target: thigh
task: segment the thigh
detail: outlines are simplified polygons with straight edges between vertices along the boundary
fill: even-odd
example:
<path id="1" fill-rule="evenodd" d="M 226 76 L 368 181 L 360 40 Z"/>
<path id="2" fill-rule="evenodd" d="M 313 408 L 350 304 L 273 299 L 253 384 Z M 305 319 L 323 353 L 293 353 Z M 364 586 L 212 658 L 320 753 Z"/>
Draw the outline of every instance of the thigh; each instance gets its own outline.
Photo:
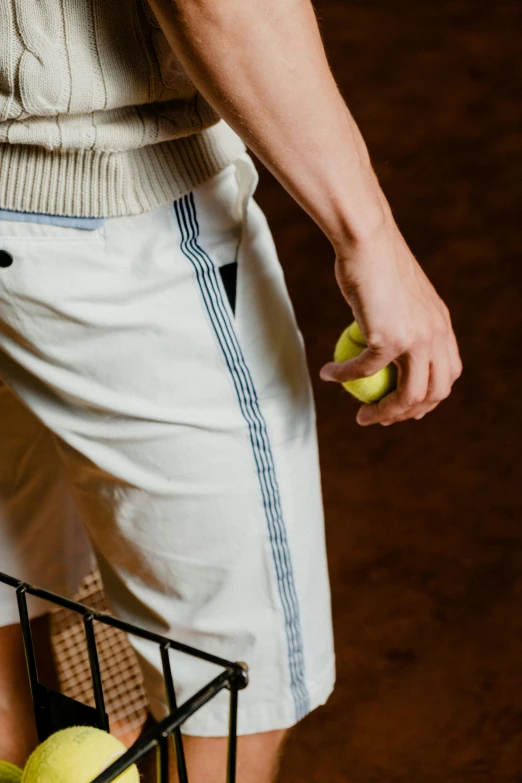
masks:
<path id="1" fill-rule="evenodd" d="M 333 652 L 314 408 L 304 349 L 267 223 L 252 196 L 258 177 L 248 156 L 187 196 L 147 214 L 107 220 L 103 235 L 77 246 L 73 237 L 55 244 L 45 266 L 30 244 L 20 249 L 19 272 L 12 272 L 9 301 L 22 301 L 22 313 L 3 336 L 4 350 L 17 365 L 10 368 L 20 394 L 54 432 L 101 569 L 109 599 L 119 616 L 220 656 L 249 663 L 251 682 L 240 698 L 239 731 L 246 734 L 286 728 L 326 699 L 333 686 Z M 157 651 L 151 645 L 134 640 L 154 713 L 158 717 L 167 710 Z M 228 704 L 224 693 L 186 723 L 185 732 L 200 736 L 223 736 L 228 730 Z M 215 668 L 173 655 L 178 698 L 183 701 L 215 674 Z M 35 348 L 34 310 L 41 326 Z M 37 392 L 28 379 L 39 377 Z"/>
<path id="2" fill-rule="evenodd" d="M 2 447 L 0 451 L 0 571 L 20 579 L 70 596 L 77 588 L 89 561 L 89 555 L 86 538 L 79 526 L 77 514 L 72 499 L 69 483 L 51 433 L 21 402 L 4 383 L 0 382 L 0 430 L 2 434 Z M 0 626 L 18 622 L 18 613 L 13 589 L 0 587 Z M 48 605 L 29 596 L 29 609 L 32 616 L 49 611 Z M 0 355 L 0 375 L 3 364 Z"/>
<path id="3" fill-rule="evenodd" d="M 285 741 L 288 739 L 289 731 L 280 730 L 257 734 L 253 734 L 239 737 L 237 747 L 237 779 L 245 783 L 274 783 L 276 778 Z M 227 779 L 228 737 L 189 737 L 185 736 L 183 742 L 188 778 L 191 783 L 220 783 Z M 140 772 L 148 782 L 156 779 L 156 754 L 152 751 L 139 766 Z M 170 775 L 173 782 L 179 781 L 173 743 L 170 744 Z M 155 722 L 149 717 L 145 723 L 142 734 L 151 729 Z"/>

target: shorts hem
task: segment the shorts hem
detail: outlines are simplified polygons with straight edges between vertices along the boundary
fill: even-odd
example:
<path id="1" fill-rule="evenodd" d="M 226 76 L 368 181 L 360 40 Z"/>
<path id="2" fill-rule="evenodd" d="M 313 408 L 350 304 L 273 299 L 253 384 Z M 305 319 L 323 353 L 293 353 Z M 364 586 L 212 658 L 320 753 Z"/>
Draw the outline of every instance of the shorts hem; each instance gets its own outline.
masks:
<path id="1" fill-rule="evenodd" d="M 238 735 L 247 735 L 291 728 L 299 722 L 296 716 L 294 703 L 290 700 L 269 704 L 258 704 L 241 710 L 241 692 L 239 696 Z M 181 726 L 181 733 L 187 736 L 212 737 L 228 736 L 228 710 L 210 710 L 208 706 L 203 708 L 204 714 L 197 713 L 188 720 L 187 724 Z M 307 681 L 310 704 L 307 714 L 326 703 L 334 688 L 335 682 L 335 658 L 315 681 Z M 149 707 L 155 720 L 162 720 L 166 714 L 165 703 L 155 700 Z"/>

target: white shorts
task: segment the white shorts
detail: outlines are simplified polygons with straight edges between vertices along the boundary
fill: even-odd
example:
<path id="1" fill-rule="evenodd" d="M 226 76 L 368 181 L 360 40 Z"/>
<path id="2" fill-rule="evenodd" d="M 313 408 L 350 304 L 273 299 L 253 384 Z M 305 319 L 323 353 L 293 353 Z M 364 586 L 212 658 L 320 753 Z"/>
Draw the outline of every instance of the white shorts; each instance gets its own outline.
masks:
<path id="1" fill-rule="evenodd" d="M 96 558 L 112 608 L 121 618 L 219 656 L 248 663 L 251 683 L 239 696 L 239 733 L 247 734 L 289 727 L 328 698 L 334 683 L 334 655 L 314 403 L 304 348 L 269 227 L 253 196 L 259 176 L 247 153 L 215 177 L 176 201 L 140 215 L 111 218 L 94 230 L 0 219 L 0 256 L 12 264 L 0 266 L 0 571 L 71 597 Z M 141 664 L 153 714 L 158 719 L 167 713 L 158 649 L 152 644 L 131 638 Z M 228 731 L 228 698 L 223 692 L 183 725 L 185 734 L 224 737 Z M 184 701 L 220 670 L 177 653 L 172 657 L 179 704 Z M 12 590 L 0 587 L 0 626 L 19 621 Z M 50 608 L 33 600 L 33 617 Z"/>

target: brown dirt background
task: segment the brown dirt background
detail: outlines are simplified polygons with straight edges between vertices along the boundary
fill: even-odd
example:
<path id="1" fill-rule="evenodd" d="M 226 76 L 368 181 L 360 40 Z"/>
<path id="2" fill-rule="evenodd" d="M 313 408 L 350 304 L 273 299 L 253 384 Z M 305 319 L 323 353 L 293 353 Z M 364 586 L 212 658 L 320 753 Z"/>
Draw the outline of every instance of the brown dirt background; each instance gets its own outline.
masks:
<path id="1" fill-rule="evenodd" d="M 522 554 L 520 441 L 522 370 L 521 240 L 522 148 L 520 125 L 522 3 L 440 0 L 436 3 L 392 0 L 321 0 L 315 4 L 329 59 L 338 83 L 366 139 L 377 172 L 404 235 L 435 286 L 450 307 L 465 369 L 450 398 L 422 421 L 362 429 L 355 424 L 356 406 L 339 386 L 322 382 L 317 374 L 351 315 L 334 282 L 332 249 L 322 233 L 259 162 L 261 179 L 256 198 L 270 222 L 305 341 L 317 404 L 335 624 L 338 680 L 334 696 L 296 728 L 288 744 L 280 778 L 287 783 L 411 783 L 513 783 L 522 781 Z"/>

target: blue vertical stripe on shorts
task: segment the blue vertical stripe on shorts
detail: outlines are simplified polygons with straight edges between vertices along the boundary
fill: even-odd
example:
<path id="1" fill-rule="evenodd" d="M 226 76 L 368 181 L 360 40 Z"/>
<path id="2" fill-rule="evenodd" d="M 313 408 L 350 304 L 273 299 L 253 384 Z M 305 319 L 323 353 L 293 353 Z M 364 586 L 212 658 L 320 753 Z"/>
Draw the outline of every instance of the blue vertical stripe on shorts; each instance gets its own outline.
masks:
<path id="1" fill-rule="evenodd" d="M 244 358 L 234 328 L 217 268 L 207 254 L 198 243 L 199 230 L 193 193 L 188 194 L 172 203 L 181 235 L 181 250 L 194 267 L 198 284 L 208 314 L 233 381 L 242 414 L 247 424 L 256 465 L 280 596 L 283 608 L 289 660 L 290 682 L 296 713 L 296 720 L 303 718 L 310 710 L 310 700 L 306 685 L 304 656 L 300 616 L 290 551 L 288 543 L 275 467 L 266 425 L 259 403 L 252 377 Z"/>

